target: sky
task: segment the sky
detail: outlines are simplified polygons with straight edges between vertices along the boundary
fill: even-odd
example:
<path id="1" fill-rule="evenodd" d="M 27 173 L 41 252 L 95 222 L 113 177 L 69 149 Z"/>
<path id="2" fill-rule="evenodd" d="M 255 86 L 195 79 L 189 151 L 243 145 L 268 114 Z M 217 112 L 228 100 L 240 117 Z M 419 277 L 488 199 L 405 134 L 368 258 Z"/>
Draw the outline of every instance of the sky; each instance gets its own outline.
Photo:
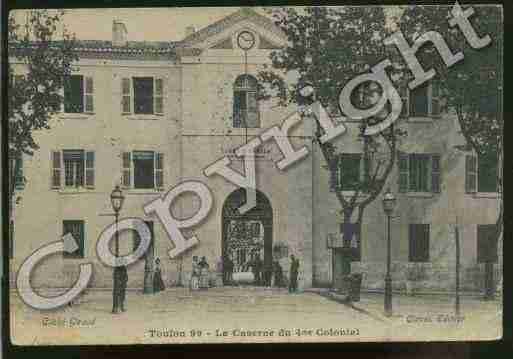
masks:
<path id="1" fill-rule="evenodd" d="M 76 34 L 77 38 L 83 40 L 112 40 L 112 23 L 114 19 L 124 22 L 128 33 L 128 40 L 135 41 L 175 41 L 184 39 L 187 26 L 193 26 L 198 30 L 240 9 L 239 7 L 183 7 L 181 8 L 128 8 L 122 9 L 118 8 L 108 9 L 67 9 L 64 19 L 64 23 L 69 31 Z M 18 10 L 13 13 L 19 23 L 24 23 L 25 10 Z M 253 8 L 259 12 L 264 14 L 264 8 Z M 390 14 L 393 8 L 388 8 Z"/>

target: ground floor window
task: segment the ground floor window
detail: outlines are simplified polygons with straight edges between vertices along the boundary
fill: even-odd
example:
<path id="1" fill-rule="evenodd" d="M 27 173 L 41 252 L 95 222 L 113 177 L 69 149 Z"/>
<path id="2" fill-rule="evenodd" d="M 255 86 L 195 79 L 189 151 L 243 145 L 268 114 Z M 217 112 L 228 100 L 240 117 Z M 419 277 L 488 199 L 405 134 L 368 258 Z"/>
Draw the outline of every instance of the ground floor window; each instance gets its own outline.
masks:
<path id="1" fill-rule="evenodd" d="M 429 224 L 409 224 L 409 262 L 429 262 L 430 259 L 429 254 L 429 237 L 430 229 Z"/>
<path id="2" fill-rule="evenodd" d="M 498 257 L 496 229 L 496 224 L 487 224 L 483 225 L 477 225 L 477 263 L 484 263 L 488 262 L 497 263 Z"/>

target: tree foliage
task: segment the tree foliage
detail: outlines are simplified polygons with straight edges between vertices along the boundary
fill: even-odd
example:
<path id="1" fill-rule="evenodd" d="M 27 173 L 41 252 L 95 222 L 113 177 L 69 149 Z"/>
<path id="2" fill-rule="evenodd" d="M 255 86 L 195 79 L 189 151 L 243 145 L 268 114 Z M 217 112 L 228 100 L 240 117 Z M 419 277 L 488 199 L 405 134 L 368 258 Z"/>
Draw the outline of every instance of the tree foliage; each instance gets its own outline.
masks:
<path id="1" fill-rule="evenodd" d="M 392 30 L 388 27 L 384 6 L 360 7 L 342 7 L 275 8 L 271 11 L 275 24 L 285 33 L 289 44 L 283 49 L 271 53 L 272 69 L 267 68 L 259 73 L 261 99 L 277 97 L 279 105 L 286 106 L 290 104 L 304 105 L 298 91 L 306 82 L 314 86 L 316 98 L 334 116 L 342 116 L 338 104 L 338 95 L 344 85 L 357 75 L 367 72 L 373 66 L 387 57 L 387 50 L 382 41 Z M 362 121 L 359 135 L 363 148 L 363 158 L 366 170 L 362 180 L 356 184 L 355 191 L 348 196 L 340 190 L 334 190 L 341 206 L 345 221 L 349 221 L 354 210 L 358 208 L 358 222 L 362 218 L 364 208 L 375 199 L 382 189 L 395 161 L 396 141 L 405 133 L 392 127 L 375 136 L 364 136 L 363 132 L 368 125 L 381 119 L 375 117 Z M 376 95 L 380 96 L 380 88 L 368 83 L 363 85 L 356 91 L 359 95 L 352 99 L 356 107 L 364 108 L 371 106 L 376 99 Z M 326 164 L 326 168 L 331 172 L 336 171 L 337 161 L 341 152 L 333 143 L 323 143 L 318 142 Z M 316 135 L 318 139 L 323 133 L 318 123 Z M 296 82 L 287 81 L 291 74 L 298 78 Z"/>

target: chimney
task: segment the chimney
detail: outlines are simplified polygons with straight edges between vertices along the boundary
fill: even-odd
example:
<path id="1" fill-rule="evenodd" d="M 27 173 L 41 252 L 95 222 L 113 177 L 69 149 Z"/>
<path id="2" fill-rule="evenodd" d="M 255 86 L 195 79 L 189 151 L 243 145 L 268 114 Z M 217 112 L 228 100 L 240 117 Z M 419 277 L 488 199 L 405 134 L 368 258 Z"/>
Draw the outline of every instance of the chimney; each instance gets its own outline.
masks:
<path id="1" fill-rule="evenodd" d="M 116 20 L 113 21 L 112 30 L 112 45 L 116 47 L 126 46 L 127 42 L 127 31 L 126 27 L 124 23 Z"/>
<path id="2" fill-rule="evenodd" d="M 195 33 L 195 27 L 193 26 L 187 26 L 185 32 L 185 37 L 187 37 Z"/>

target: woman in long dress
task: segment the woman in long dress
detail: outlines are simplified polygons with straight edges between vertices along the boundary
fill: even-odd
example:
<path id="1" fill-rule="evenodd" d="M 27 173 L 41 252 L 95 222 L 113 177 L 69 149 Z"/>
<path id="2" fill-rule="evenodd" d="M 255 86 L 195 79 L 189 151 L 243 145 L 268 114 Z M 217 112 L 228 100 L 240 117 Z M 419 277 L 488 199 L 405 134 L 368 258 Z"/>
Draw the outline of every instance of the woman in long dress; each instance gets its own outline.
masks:
<path id="1" fill-rule="evenodd" d="M 190 285 L 190 289 L 193 290 L 198 290 L 199 288 L 200 268 L 198 261 L 198 257 L 197 256 L 193 256 L 192 268 L 192 272 Z"/>
<path id="2" fill-rule="evenodd" d="M 199 263 L 200 271 L 199 288 L 204 289 L 208 289 L 209 287 L 209 266 L 206 260 L 205 256 L 204 255 Z"/>
<path id="3" fill-rule="evenodd" d="M 161 291 L 165 290 L 165 286 L 162 277 L 160 265 L 160 260 L 158 257 L 155 262 L 156 268 L 155 266 L 155 271 L 153 279 L 153 285 L 154 293 L 157 293 Z"/>

